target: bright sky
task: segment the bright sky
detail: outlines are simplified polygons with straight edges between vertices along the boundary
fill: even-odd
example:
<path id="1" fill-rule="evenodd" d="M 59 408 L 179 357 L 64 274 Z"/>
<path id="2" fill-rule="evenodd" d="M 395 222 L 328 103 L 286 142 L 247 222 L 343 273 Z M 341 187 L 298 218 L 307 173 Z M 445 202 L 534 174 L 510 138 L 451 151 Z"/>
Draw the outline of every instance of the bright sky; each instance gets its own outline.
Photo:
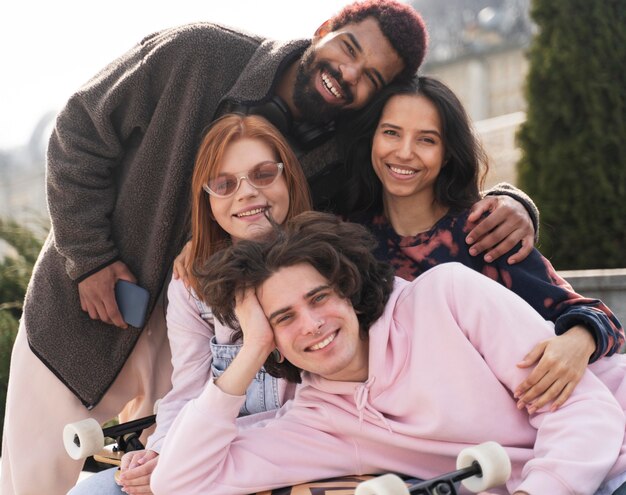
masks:
<path id="1" fill-rule="evenodd" d="M 83 0 L 6 0 L 0 10 L 0 150 L 24 144 L 42 114 L 50 110 L 58 110 L 78 87 L 108 63 L 131 47 L 144 36 L 159 29 L 195 21 L 209 21 L 227 24 L 260 34 L 282 39 L 309 37 L 322 22 L 350 0 L 225 0 L 109 0 L 105 2 L 91 2 Z"/>

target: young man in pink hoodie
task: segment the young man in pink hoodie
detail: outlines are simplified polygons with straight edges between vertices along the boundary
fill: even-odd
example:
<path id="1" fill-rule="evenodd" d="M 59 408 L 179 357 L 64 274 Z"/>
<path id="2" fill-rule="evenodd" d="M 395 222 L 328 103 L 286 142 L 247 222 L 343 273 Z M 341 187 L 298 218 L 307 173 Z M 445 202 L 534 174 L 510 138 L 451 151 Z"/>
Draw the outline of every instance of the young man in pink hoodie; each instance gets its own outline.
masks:
<path id="1" fill-rule="evenodd" d="M 505 486 L 495 488 L 489 493 L 538 494 L 622 494 L 626 488 L 625 408 L 626 404 L 626 362 L 621 354 L 593 363 L 567 402 L 553 413 L 546 407 L 532 413 L 518 409 L 512 392 L 529 372 L 509 364 L 521 359 L 537 342 L 553 335 L 552 327 L 513 292 L 457 263 L 440 264 L 412 282 L 394 279 L 392 268 L 373 257 L 374 240 L 364 228 L 321 213 L 304 213 L 263 242 L 241 242 L 215 256 L 204 269 L 203 293 L 217 318 L 231 325 L 237 316 L 244 338 L 243 347 L 228 369 L 182 410 L 167 436 L 150 486 L 156 495 L 178 493 L 244 494 L 311 480 L 350 474 L 397 472 L 426 479 L 454 469 L 457 454 L 467 446 L 493 439 L 504 447 L 512 461 L 512 474 Z M 241 423 L 236 419 L 248 387 L 263 364 L 269 372 L 301 383 L 295 397 L 270 419 Z"/>

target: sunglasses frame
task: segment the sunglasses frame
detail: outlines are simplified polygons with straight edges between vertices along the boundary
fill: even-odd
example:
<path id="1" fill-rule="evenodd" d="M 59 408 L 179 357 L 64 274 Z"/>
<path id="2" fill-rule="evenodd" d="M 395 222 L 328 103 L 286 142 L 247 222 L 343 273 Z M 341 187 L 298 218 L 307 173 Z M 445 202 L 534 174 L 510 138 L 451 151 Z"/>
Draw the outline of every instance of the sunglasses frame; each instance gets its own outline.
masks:
<path id="1" fill-rule="evenodd" d="M 228 198 L 234 195 L 238 190 L 244 178 L 250 185 L 256 189 L 263 189 L 269 187 L 275 183 L 277 179 L 281 176 L 284 170 L 284 164 L 281 162 L 275 162 L 267 161 L 256 165 L 244 173 L 234 174 L 226 174 L 237 178 L 237 184 L 234 190 L 230 194 L 222 195 L 217 193 L 210 188 L 207 183 L 202 186 L 203 190 L 208 194 L 214 197 L 223 199 L 224 198 Z M 254 184 L 250 179 L 248 175 L 254 169 L 266 163 L 272 163 L 276 165 L 278 169 L 278 172 L 274 178 L 269 184 L 261 186 Z"/>

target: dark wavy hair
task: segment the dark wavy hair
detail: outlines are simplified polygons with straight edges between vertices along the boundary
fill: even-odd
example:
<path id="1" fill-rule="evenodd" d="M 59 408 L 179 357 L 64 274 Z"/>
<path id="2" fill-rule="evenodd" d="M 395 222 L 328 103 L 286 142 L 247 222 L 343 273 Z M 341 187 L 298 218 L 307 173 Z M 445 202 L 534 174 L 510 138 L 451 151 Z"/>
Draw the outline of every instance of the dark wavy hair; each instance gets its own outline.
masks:
<path id="1" fill-rule="evenodd" d="M 375 258 L 373 252 L 376 246 L 376 240 L 364 226 L 343 221 L 334 215 L 318 212 L 305 212 L 289 220 L 282 226 L 276 225 L 263 240 L 244 240 L 213 255 L 196 274 L 201 292 L 200 296 L 212 309 L 214 315 L 220 322 L 233 328 L 240 328 L 234 311 L 235 294 L 246 288 L 257 288 L 279 269 L 307 262 L 327 279 L 331 287 L 341 296 L 350 301 L 358 318 L 361 338 L 366 339 L 370 327 L 382 314 L 393 287 L 394 273 L 390 265 Z M 301 370 L 286 360 L 278 364 L 271 354 L 265 362 L 266 371 L 276 377 L 299 383 Z M 241 338 L 241 330 L 237 330 L 234 339 Z"/>
<path id="2" fill-rule="evenodd" d="M 328 20 L 330 29 L 334 31 L 349 23 L 358 23 L 369 17 L 375 17 L 383 33 L 404 62 L 404 70 L 396 77 L 397 81 L 410 79 L 415 75 L 425 56 L 428 44 L 428 36 L 425 24 L 419 13 L 411 6 L 395 0 L 367 0 L 352 3 L 346 6 L 337 14 Z"/>
<path id="3" fill-rule="evenodd" d="M 349 217 L 354 214 L 371 211 L 377 213 L 382 211 L 382 186 L 372 167 L 371 158 L 373 137 L 385 106 L 392 97 L 399 95 L 425 96 L 436 107 L 441 121 L 443 142 L 446 162 L 435 182 L 435 200 L 440 204 L 448 207 L 453 211 L 461 210 L 469 207 L 481 198 L 480 192 L 488 169 L 487 157 L 481 144 L 474 132 L 471 121 L 459 99 L 445 84 L 433 78 L 422 76 L 405 83 L 395 83 L 388 86 L 375 96 L 370 104 L 353 118 L 349 124 L 343 124 L 339 130 L 343 142 L 346 159 L 346 176 L 353 179 L 344 192 L 343 197 L 339 199 L 339 211 Z"/>

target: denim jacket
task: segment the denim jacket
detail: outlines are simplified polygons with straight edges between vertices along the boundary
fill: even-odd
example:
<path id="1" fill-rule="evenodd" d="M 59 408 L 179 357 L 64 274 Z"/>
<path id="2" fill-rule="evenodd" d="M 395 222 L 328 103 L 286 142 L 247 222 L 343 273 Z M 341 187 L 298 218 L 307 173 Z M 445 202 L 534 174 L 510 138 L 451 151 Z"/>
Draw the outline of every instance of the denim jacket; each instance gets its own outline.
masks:
<path id="1" fill-rule="evenodd" d="M 277 409 L 282 405 L 279 383 L 279 379 L 271 376 L 262 368 L 256 375 L 253 381 L 248 388 L 246 394 L 246 400 L 240 411 L 240 415 L 247 415 Z M 211 367 L 212 373 L 215 378 L 219 377 L 223 373 L 233 360 L 241 348 L 242 343 L 240 342 L 229 344 L 219 344 L 215 335 L 211 339 L 210 344 L 213 358 Z M 194 297 L 194 301 L 198 309 L 200 317 L 212 326 L 220 323 L 215 321 L 211 309 L 198 299 Z"/>

